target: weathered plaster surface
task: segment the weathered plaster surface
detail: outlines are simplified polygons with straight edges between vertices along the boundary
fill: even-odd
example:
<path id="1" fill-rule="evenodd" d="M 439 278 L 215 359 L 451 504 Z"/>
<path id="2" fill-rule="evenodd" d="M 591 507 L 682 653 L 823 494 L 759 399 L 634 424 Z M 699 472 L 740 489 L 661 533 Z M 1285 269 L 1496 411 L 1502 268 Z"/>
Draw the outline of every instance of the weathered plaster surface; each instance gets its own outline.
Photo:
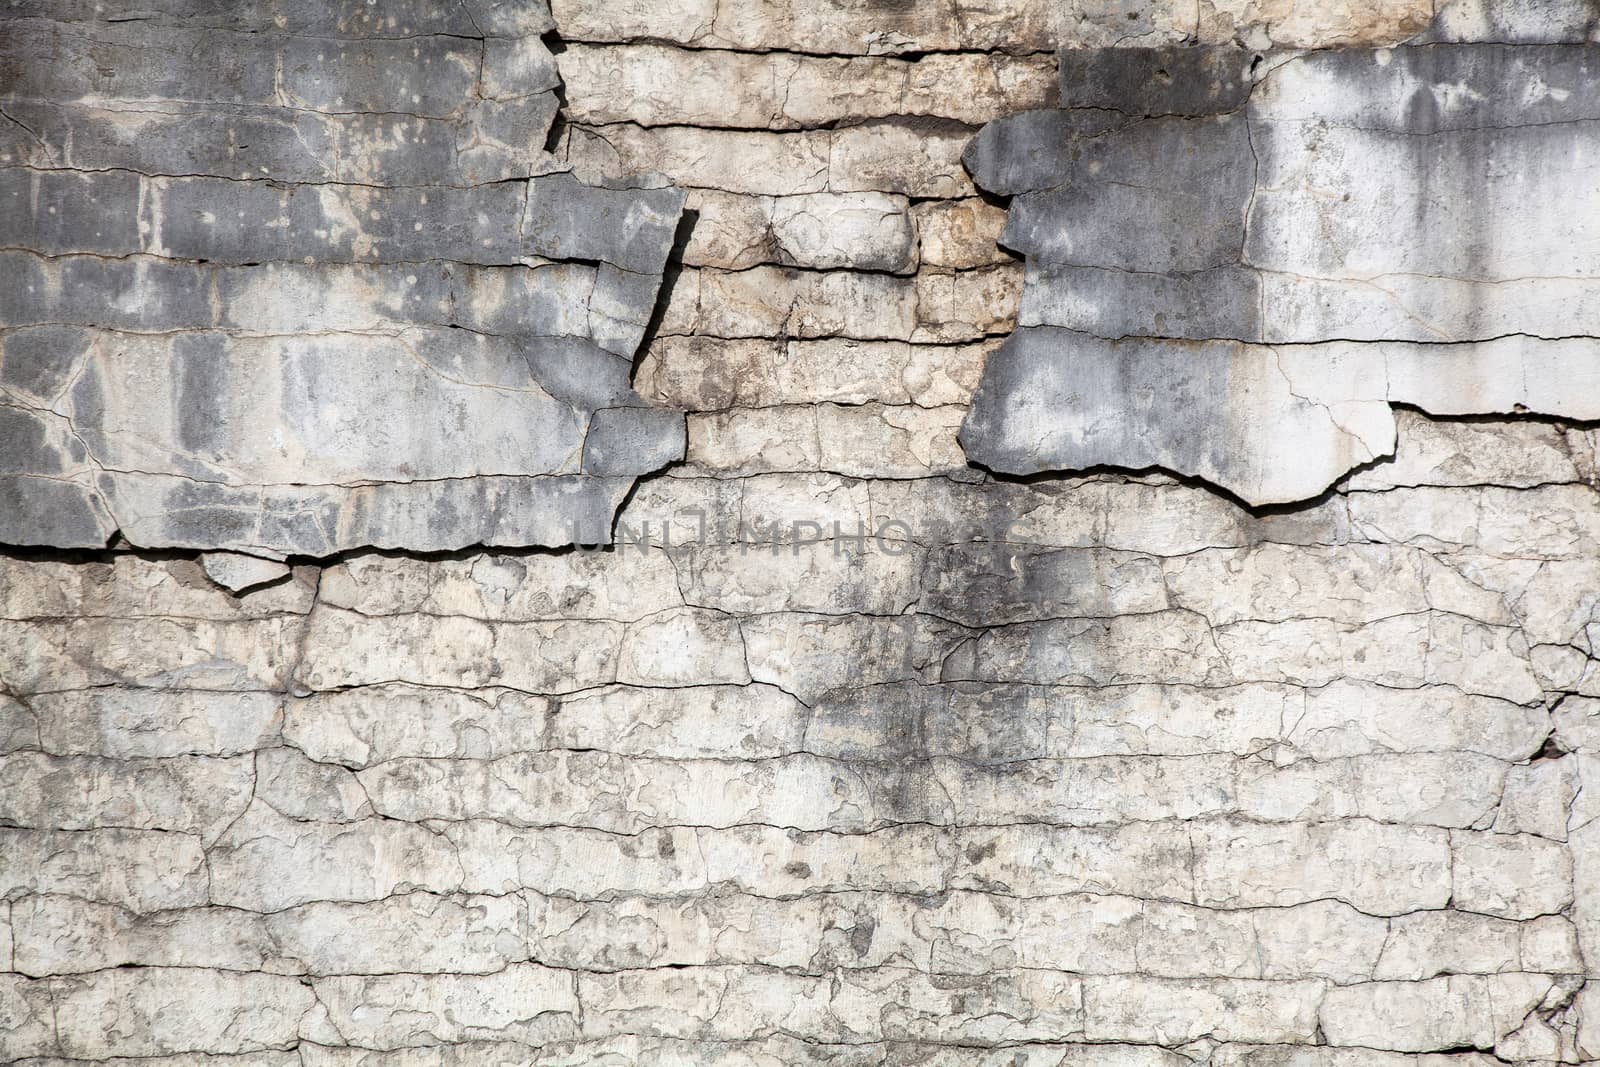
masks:
<path id="1" fill-rule="evenodd" d="M 966 155 L 979 188 L 1014 198 L 1002 241 L 1028 259 L 1017 333 L 989 365 L 961 439 L 970 458 L 1013 475 L 1101 466 L 1158 467 L 1203 478 L 1257 505 L 1312 498 L 1356 466 L 1393 453 L 1395 403 L 1445 415 L 1535 412 L 1580 419 L 1600 419 L 1600 200 L 1592 177 L 1600 160 L 1600 48 L 1583 43 L 1589 24 L 1568 18 L 1553 30 L 1536 17 L 1525 34 L 1474 42 L 1290 53 L 1260 52 L 1235 46 L 1102 49 L 1062 54 L 1062 109 L 1010 117 L 985 127 Z M 1462 9 L 1424 38 L 1431 43 L 1518 24 L 1508 12 L 1490 23 Z M 1532 44 L 1556 36 L 1579 44 Z"/>
<path id="2" fill-rule="evenodd" d="M 427 551 L 486 544 L 526 546 L 608 542 L 614 513 L 636 478 L 683 456 L 683 416 L 649 408 L 630 386 L 631 363 L 652 316 L 684 199 L 673 189 L 587 187 L 544 152 L 561 78 L 541 35 L 554 26 L 543 3 L 489 4 L 260 4 L 207 20 L 185 3 L 118 21 L 104 7 L 9 10 L 1 50 L 0 273 L 0 543 L 101 548 L 116 534 L 139 547 L 223 549 L 269 557 L 323 556 L 366 545 Z"/>
<path id="3" fill-rule="evenodd" d="M 1392 426 L 1393 455 L 1361 467 L 1313 503 L 1255 510 L 1192 480 L 1115 470 L 1002 480 L 970 465 L 956 435 L 1016 318 L 1024 271 L 998 244 L 1008 209 L 978 193 L 960 158 L 980 126 L 1009 115 L 1093 117 L 1060 109 L 1055 48 L 1195 43 L 1269 50 L 1392 45 L 1427 29 L 1431 0 L 1122 3 L 555 0 L 566 124 L 531 139 L 593 189 L 650 171 L 686 196 L 686 219 L 632 383 L 650 406 L 594 404 L 577 477 L 634 482 L 656 437 L 633 432 L 631 412 L 688 410 L 686 460 L 636 483 L 608 549 L 351 550 L 285 560 L 201 550 L 0 551 L 0 1060 L 36 1067 L 478 1067 L 483 1064 L 912 1067 L 1493 1067 L 1600 1062 L 1600 491 L 1600 445 L 1572 339 L 1281 345 L 1264 400 L 1222 414 L 1281 419 L 1299 450 L 1322 423 L 1266 400 L 1342 382 L 1347 424 Z M 361 217 L 362 248 L 412 249 L 372 263 L 317 231 L 328 185 L 262 192 L 280 226 L 212 224 L 207 286 L 259 261 L 263 281 L 184 345 L 109 321 L 45 324 L 21 333 L 72 338 L 103 396 L 136 399 L 98 443 L 147 478 L 235 487 L 247 468 L 273 484 L 303 461 L 345 477 L 422 465 L 450 480 L 330 486 L 390 502 L 330 527 L 354 547 L 377 531 L 413 548 L 444 527 L 504 522 L 511 542 L 545 511 L 506 496 L 537 480 L 506 469 L 558 441 L 563 424 L 512 417 L 627 377 L 621 353 L 598 366 L 485 322 L 553 312 L 538 287 L 570 270 L 639 271 L 618 231 L 480 224 L 466 205 L 522 196 L 511 218 L 534 219 L 522 176 L 433 186 L 422 231 Z M 542 32 L 525 4 L 142 0 L 131 22 L 100 0 L 25 0 L 5 9 L 111 43 L 211 34 L 402 42 L 392 59 Z M 100 210 L 86 193 L 115 172 L 58 176 L 89 252 L 44 252 L 196 273 L 178 177 L 126 178 L 157 214 Z M 320 375 L 316 404 L 286 404 L 275 336 L 237 323 L 334 312 L 387 323 L 331 349 L 308 330 L 293 362 Z M 263 404 L 193 437 L 177 389 L 208 343 Z M 368 161 L 278 143 L 259 164 L 372 168 L 367 177 L 495 162 L 409 142 Z M 1429 33 L 1569 35 L 1585 20 L 1547 5 L 1448 10 Z M 102 273 L 72 288 L 79 306 L 132 316 L 163 291 L 156 282 Z M 47 397 L 82 428 L 94 396 L 35 377 L 6 383 L 42 422 Z M 449 251 L 417 284 L 449 322 L 403 320 L 411 256 Z M 1200 369 L 1100 339 L 1103 348 L 1208 397 Z M 371 376 L 385 366 L 417 431 L 388 433 Z M 183 77 L 134 48 L 86 77 Z M 159 224 L 162 255 L 116 253 L 117 225 Z M 1187 255 L 1221 218 L 1201 205 L 1166 238 Z M 192 520 L 149 496 L 134 517 L 162 532 Z M 1489 397 L 1553 413 L 1451 419 Z M 282 453 L 258 429 L 281 423 L 316 454 Z M 247 151 L 209 128 L 192 121 L 195 151 Z M 1257 342 L 1184 342 L 1244 365 Z M 1109 92 L 1160 93 L 1121 61 Z M 285 74 L 286 91 L 333 114 L 316 84 Z M 320 240 L 312 275 L 291 249 Z M 296 483 L 266 489 L 297 508 Z"/>

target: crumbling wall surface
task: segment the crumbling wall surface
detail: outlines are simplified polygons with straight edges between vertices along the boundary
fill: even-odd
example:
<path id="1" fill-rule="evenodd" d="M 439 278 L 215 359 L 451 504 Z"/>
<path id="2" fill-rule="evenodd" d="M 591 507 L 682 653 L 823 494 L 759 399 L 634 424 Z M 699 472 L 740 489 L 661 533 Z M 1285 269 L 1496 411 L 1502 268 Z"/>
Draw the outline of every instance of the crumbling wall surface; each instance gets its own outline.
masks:
<path id="1" fill-rule="evenodd" d="M 1512 40 L 1518 11 L 1415 0 L 1068 5 L 1018 0 L 554 0 L 553 53 L 564 116 L 527 173 L 427 182 L 428 197 L 526 195 L 565 165 L 567 191 L 634 183 L 639 233 L 673 230 L 678 189 L 686 214 L 646 323 L 627 410 L 687 413 L 687 457 L 632 488 L 601 551 L 549 546 L 517 524 L 489 543 L 333 538 L 324 552 L 266 539 L 159 540 L 183 512 L 145 498 L 92 528 L 125 542 L 11 547 L 0 554 L 0 1059 L 42 1067 L 331 1067 L 615 1064 L 1083 1067 L 1473 1067 L 1600 1062 L 1600 429 L 1568 411 L 1441 419 L 1378 395 L 1395 447 L 1307 502 L 1256 509 L 1196 478 L 1107 468 L 1008 479 L 970 464 L 956 437 L 995 350 L 1015 327 L 1024 267 L 998 246 L 1009 206 L 978 191 L 961 158 L 986 124 L 1025 112 L 1061 115 L 1056 47 L 1220 45 L 1262 53 L 1392 46 L 1427 30 Z M 88 332 L 94 356 L 66 362 L 146 404 L 95 408 L 86 393 L 0 376 L 11 405 L 43 430 L 0 435 L 0 466 L 80 429 L 91 409 L 140 414 L 102 434 L 113 465 L 229 487 L 247 455 L 295 486 L 303 463 L 339 495 L 388 486 L 462 486 L 357 529 L 477 531 L 503 513 L 487 479 L 527 477 L 547 423 L 521 418 L 589 359 L 528 361 L 529 337 L 468 318 L 459 288 L 428 290 L 447 313 L 391 329 L 412 285 L 381 264 L 444 260 L 498 316 L 542 306 L 511 286 L 548 268 L 466 257 L 473 241 L 529 241 L 534 199 L 505 226 L 453 206 L 425 216 L 419 193 L 402 228 L 364 215 L 360 240 L 415 242 L 371 268 L 353 250 L 274 259 L 323 217 L 235 229 L 240 268 L 337 274 L 243 293 L 206 282 L 211 359 L 131 320 L 173 307 L 160 271 L 205 268 L 135 227 L 138 251 L 51 245 L 0 301 L 95 312 L 29 329 Z M 18 79 L 67 78 L 12 49 L 4 109 L 21 150 L 58 153 L 5 181 L 79 183 L 30 213 L 36 242 L 51 205 L 90 213 L 93 184 L 123 174 L 149 203 L 175 163 L 56 175 L 99 136 L 134 152 L 223 65 L 148 59 L 149 43 L 239 33 L 239 47 L 306 47 L 380 73 L 441 48 L 483 57 L 458 83 L 489 95 L 502 36 L 531 53 L 546 27 L 520 3 L 314 4 L 149 0 L 136 11 L 61 0 L 7 8 L 75 43 L 91 83 L 57 127 L 24 110 Z M 313 361 L 261 343 L 251 315 L 350 306 L 387 323 Z M 382 157 L 283 138 L 252 166 L 348 166 L 363 184 L 419 163 L 423 142 L 395 137 Z M 592 248 L 614 225 L 524 254 L 652 280 L 666 246 Z M 297 123 L 344 122 L 352 87 L 317 105 L 287 72 L 241 65 Z M 226 421 L 227 460 L 182 437 L 183 415 L 206 396 L 257 397 Z M 236 112 L 210 126 L 183 111 L 199 153 L 266 145 Z M 1110 208 L 1093 219 L 1096 249 L 1145 247 L 1154 223 Z M 383 363 L 383 346 L 414 328 L 473 354 Z M 672 451 L 622 434 L 611 458 L 629 484 Z M 297 413 L 322 420 L 304 455 L 254 443 Z M 69 472 L 26 470 L 31 493 L 107 483 L 80 457 Z M 1256 164 L 1226 138 L 1194 144 L 1219 174 Z M 306 407 L 280 402 L 284 368 L 319 367 Z M 1217 218 L 1199 196 L 1192 217 L 1163 224 L 1175 249 Z M 8 530 L 58 516 L 34 494 L 0 515 Z M 1586 399 L 1530 365 L 1518 394 Z M 67 257 L 130 273 L 51 280 Z M 429 116 L 431 73 L 391 107 Z M 130 96 L 116 81 L 131 62 L 163 88 Z M 416 398 L 391 438 L 374 435 L 399 394 Z M 351 187 L 305 173 L 307 205 Z M 435 176 L 477 158 L 452 135 Z M 586 354 L 610 326 L 562 336 Z M 453 480 L 405 479 L 423 459 Z M 354 60 L 384 40 L 393 63 Z M 549 233 L 583 213 L 552 208 Z"/>

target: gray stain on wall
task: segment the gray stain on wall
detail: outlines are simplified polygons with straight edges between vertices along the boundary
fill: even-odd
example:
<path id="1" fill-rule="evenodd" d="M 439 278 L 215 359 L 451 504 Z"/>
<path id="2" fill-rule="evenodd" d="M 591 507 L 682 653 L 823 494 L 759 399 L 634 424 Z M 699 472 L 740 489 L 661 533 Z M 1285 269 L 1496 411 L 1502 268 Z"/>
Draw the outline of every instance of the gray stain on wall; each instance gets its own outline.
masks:
<path id="1" fill-rule="evenodd" d="M 267 557 L 324 556 L 367 545 L 433 552 L 475 545 L 546 546 L 610 541 L 612 517 L 636 478 L 683 456 L 683 415 L 651 408 L 630 386 L 630 368 L 655 306 L 685 198 L 674 189 L 583 186 L 542 149 L 558 108 L 559 71 L 541 36 L 554 28 L 546 5 L 257 3 L 208 20 L 204 7 L 172 0 L 137 21 L 106 21 L 73 7 L 14 6 L 0 45 L 0 273 L 0 529 L 0 543 L 100 549 L 117 532 L 139 548 L 228 549 Z"/>
<path id="2" fill-rule="evenodd" d="M 1395 451 L 1394 403 L 1442 415 L 1532 412 L 1580 420 L 1600 417 L 1600 195 L 1592 179 L 1600 159 L 1600 47 L 1589 44 L 1461 42 L 1449 37 L 1483 30 L 1461 15 L 1432 30 L 1429 43 L 1382 50 L 1257 53 L 1231 46 L 1063 52 L 1061 108 L 991 122 L 970 145 L 965 159 L 981 189 L 1014 197 L 1003 242 L 1029 260 L 1018 330 L 988 365 L 960 438 L 970 460 L 1009 475 L 1099 467 L 1160 468 L 1201 478 L 1259 506 L 1311 499 L 1353 469 Z"/>

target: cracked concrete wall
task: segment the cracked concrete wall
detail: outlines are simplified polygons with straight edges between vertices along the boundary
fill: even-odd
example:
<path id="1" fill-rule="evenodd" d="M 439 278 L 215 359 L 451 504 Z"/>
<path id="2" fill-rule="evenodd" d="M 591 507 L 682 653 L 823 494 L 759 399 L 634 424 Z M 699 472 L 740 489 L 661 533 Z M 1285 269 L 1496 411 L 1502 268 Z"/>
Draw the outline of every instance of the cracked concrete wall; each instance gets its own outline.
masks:
<path id="1" fill-rule="evenodd" d="M 318 278 L 284 258 L 328 194 L 270 211 L 284 226 L 213 228 L 206 301 L 182 332 L 221 339 L 235 393 L 276 400 L 289 359 L 249 323 L 334 309 L 386 323 L 359 347 L 315 347 L 316 405 L 231 408 L 223 437 L 185 436 L 207 357 L 130 318 L 192 307 L 164 293 L 160 260 L 202 258 L 171 225 L 183 178 L 68 176 L 62 141 L 26 226 L 52 300 L 90 320 L 38 327 L 82 338 L 102 396 L 5 379 L 23 414 L 59 433 L 94 410 L 133 413 L 84 441 L 120 466 L 228 486 L 247 458 L 270 484 L 314 461 L 335 483 L 428 462 L 469 492 L 348 524 L 319 552 L 248 539 L 158 540 L 184 513 L 144 505 L 113 514 L 126 542 L 94 551 L 16 545 L 0 553 L 0 1061 L 282 1067 L 628 1064 L 1069 1065 L 1076 1067 L 1473 1067 L 1600 1060 L 1600 483 L 1600 428 L 1580 419 L 1586 386 L 1528 365 L 1552 415 L 1440 418 L 1363 393 L 1393 421 L 1394 451 L 1297 505 L 1255 509 L 1194 479 L 1104 469 L 1012 480 L 972 466 L 956 438 L 997 350 L 1016 326 L 1024 267 L 999 246 L 1009 206 L 979 192 L 961 158 L 985 125 L 1024 112 L 1062 114 L 1058 70 L 1108 45 L 1321 49 L 1392 46 L 1421 33 L 1571 35 L 1583 11 L 1395 0 L 1137 3 L 554 0 L 555 35 L 523 5 L 148 1 L 135 22 L 109 22 L 103 5 L 57 0 L 8 10 L 68 27 L 112 95 L 121 76 L 185 81 L 140 42 L 216 33 L 368 47 L 375 38 L 490 54 L 496 25 L 518 25 L 554 55 L 565 122 L 514 145 L 543 161 L 508 184 L 486 174 L 408 205 L 416 239 L 378 219 L 318 246 Z M 490 491 L 561 428 L 524 418 L 531 382 L 560 401 L 576 359 L 528 363 L 526 333 L 465 321 L 468 311 L 522 318 L 571 293 L 570 271 L 639 270 L 625 233 L 558 230 L 583 212 L 538 211 L 532 189 L 604 190 L 638 173 L 685 196 L 685 213 L 638 356 L 628 411 L 687 412 L 687 456 L 631 490 L 605 551 L 541 547 L 516 525 L 505 551 L 408 539 L 549 513 Z M 382 263 L 448 248 L 428 298 L 451 314 L 398 322 L 407 285 Z M 369 182 L 431 160 L 411 140 L 382 157 L 311 151 Z M 404 434 L 363 386 L 376 366 L 403 369 Z M 260 436 L 298 410 L 326 416 L 298 454 Z M 473 357 L 398 358 L 455 323 Z M 343 109 L 304 88 L 271 104 L 317 124 Z M 136 129 L 91 98 L 57 130 Z M 620 481 L 666 461 L 619 434 Z M 463 202 L 514 195 L 510 226 L 479 223 Z M 181 123 L 200 150 L 221 150 L 198 103 Z M 644 200 L 662 219 L 642 241 L 660 259 L 675 207 Z M 1327 376 L 1338 346 L 1305 347 L 1304 373 Z M 59 230 L 47 227 L 50 204 L 98 221 Z M 32 273 L 0 298 L 28 308 Z M 1219 168 L 1250 163 L 1207 140 Z M 621 352 L 598 364 L 627 388 Z M 1201 211 L 1168 239 L 1206 233 Z"/>

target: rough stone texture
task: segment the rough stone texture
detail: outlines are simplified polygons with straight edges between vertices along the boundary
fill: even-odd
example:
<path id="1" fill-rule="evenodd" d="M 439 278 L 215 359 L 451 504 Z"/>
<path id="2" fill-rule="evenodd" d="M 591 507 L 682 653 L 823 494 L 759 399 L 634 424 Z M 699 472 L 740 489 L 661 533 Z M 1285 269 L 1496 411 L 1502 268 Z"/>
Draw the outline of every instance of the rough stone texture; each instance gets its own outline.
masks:
<path id="1" fill-rule="evenodd" d="M 966 152 L 979 188 L 1015 197 L 1001 241 L 1029 261 L 1017 331 L 989 363 L 960 440 L 972 460 L 1007 474 L 1112 466 L 1195 475 L 1256 505 L 1313 498 L 1349 471 L 1395 452 L 1395 403 L 1442 415 L 1533 412 L 1579 419 L 1600 419 L 1600 322 L 1592 312 L 1600 204 L 1591 203 L 1589 182 L 1600 143 L 1592 92 L 1597 50 L 1583 43 L 1533 44 L 1527 40 L 1584 41 L 1588 23 L 1532 18 L 1511 44 L 1494 27 L 1521 22 L 1507 10 L 1484 26 L 1462 7 L 1414 47 L 1273 54 L 1232 46 L 1107 48 L 1062 54 L 1062 109 L 1005 118 L 984 128 Z"/>
<path id="2" fill-rule="evenodd" d="M 403 2 L 378 15 L 357 5 L 259 4 L 211 24 L 182 5 L 115 21 L 115 10 L 8 8 L 0 52 L 0 243 L 8 284 L 0 312 L 0 543 L 102 549 L 115 534 L 140 547 L 220 549 L 269 557 L 322 556 L 367 545 L 423 550 L 607 542 L 613 514 L 635 478 L 683 456 L 682 418 L 648 410 L 629 384 L 629 367 L 652 315 L 685 195 L 674 190 L 584 186 L 542 149 L 558 106 L 559 70 L 539 35 L 553 27 L 542 2 L 491 7 Z"/>
<path id="3" fill-rule="evenodd" d="M 359 187 L 40 168 L 39 195 L 29 273 L 74 320 L 15 327 L 22 339 L 78 338 L 140 403 L 137 431 L 107 437 L 148 483 L 127 482 L 123 536 L 171 527 L 159 488 L 233 461 L 186 440 L 174 342 L 130 327 L 155 304 L 232 353 L 265 352 L 278 314 L 339 338 L 316 366 L 344 391 L 308 410 L 337 447 L 319 457 L 375 508 L 316 530 L 318 552 L 285 562 L 211 552 L 212 512 L 195 512 L 191 549 L 0 552 L 0 1060 L 36 1067 L 477 1067 L 482 1064 L 911 1067 L 1483 1067 L 1600 1061 L 1600 434 L 1585 421 L 1587 341 L 1333 342 L 1277 348 L 1279 398 L 1337 383 L 1362 431 L 1393 448 L 1309 504 L 1261 509 L 1168 475 L 1107 472 L 1001 480 L 968 464 L 955 435 L 1017 311 L 1023 271 L 998 244 L 1008 208 L 975 192 L 958 159 L 979 126 L 1003 117 L 1093 140 L 1121 122 L 1101 104 L 1134 92 L 1169 132 L 1239 98 L 1233 51 L 1393 45 L 1426 27 L 1426 1 L 1125 3 L 555 0 L 568 124 L 551 146 L 605 185 L 489 179 L 503 145 L 408 140 L 366 158 L 260 140 L 241 115 L 292 116 L 305 132 L 404 120 L 468 128 L 501 92 L 503 47 L 548 72 L 538 3 L 144 0 L 136 10 L 85 0 L 15 0 L 7 16 L 49 22 L 92 63 L 46 70 L 11 43 L 19 86 L 99 78 L 118 115 L 51 98 L 84 131 L 185 129 L 196 154 L 251 144 L 251 165 L 344 169 L 393 193 L 430 167 L 407 224 L 316 235 L 312 202 L 351 205 Z M 609 485 L 587 528 L 607 549 L 444 550 L 438 524 L 562 515 L 505 466 L 559 438 L 564 424 L 510 417 L 543 403 L 527 384 L 594 416 L 571 456 L 573 475 Z M 655 273 L 629 288 L 671 221 L 589 231 L 566 222 L 663 193 L 665 177 L 687 197 L 655 322 L 618 312 L 603 390 L 584 372 L 591 348 L 526 346 L 519 323 L 575 321 L 563 279 L 606 276 L 608 307 L 655 299 Z M 1194 264 L 1244 233 L 1209 201 L 1162 223 L 1130 198 L 1092 217 L 1095 254 L 1129 263 L 1159 239 Z M 1553 43 L 1589 33 L 1585 4 L 1447 4 L 1430 37 Z M 413 421 L 381 436 L 340 421 L 385 409 L 366 380 L 381 344 L 432 390 Z M 174 97 L 196 65 L 150 55 L 163 41 L 216 56 L 192 81 L 218 98 L 176 118 L 118 96 L 135 75 Z M 195 246 L 176 208 L 225 185 L 283 227 L 240 222 Z M 1055 46 L 1161 45 L 1108 67 L 1069 51 L 1068 110 L 1056 109 Z M 1247 167 L 1251 143 L 1185 140 L 1220 179 Z M 361 79 L 333 89 L 296 63 L 339 47 Z M 401 316 L 412 270 L 458 326 Z M 1108 350 L 1204 389 L 1199 367 L 1101 340 Z M 426 56 L 429 78 L 391 114 L 346 113 L 381 101 Z M 453 482 L 368 485 L 408 463 L 452 471 Z M 160 212 L 93 209 L 113 181 Z M 1007 156 L 1011 193 L 1057 161 Z M 241 61 L 265 39 L 293 60 L 281 72 Z M 1111 197 L 1187 192 L 1162 171 Z M 38 227 L 50 207 L 75 206 L 95 227 Z M 291 477 L 270 499 L 298 516 L 312 494 Z M 1186 95 L 1162 79 L 1191 61 L 1208 90 Z M 223 321 L 210 295 L 259 270 Z M 479 221 L 492 199 L 542 229 Z M 1262 343 L 1190 342 L 1243 363 Z M 645 335 L 627 405 L 606 400 L 629 387 L 630 329 Z M 63 395 L 37 375 L 4 386 L 28 397 Z M 256 461 L 283 475 L 302 459 L 263 447 Z M 274 384 L 270 364 L 234 361 L 231 372 Z M 1488 395 L 1502 415 L 1456 419 Z M 225 105 L 235 142 L 204 124 Z M 1563 192 L 1579 223 L 1589 183 Z"/>

